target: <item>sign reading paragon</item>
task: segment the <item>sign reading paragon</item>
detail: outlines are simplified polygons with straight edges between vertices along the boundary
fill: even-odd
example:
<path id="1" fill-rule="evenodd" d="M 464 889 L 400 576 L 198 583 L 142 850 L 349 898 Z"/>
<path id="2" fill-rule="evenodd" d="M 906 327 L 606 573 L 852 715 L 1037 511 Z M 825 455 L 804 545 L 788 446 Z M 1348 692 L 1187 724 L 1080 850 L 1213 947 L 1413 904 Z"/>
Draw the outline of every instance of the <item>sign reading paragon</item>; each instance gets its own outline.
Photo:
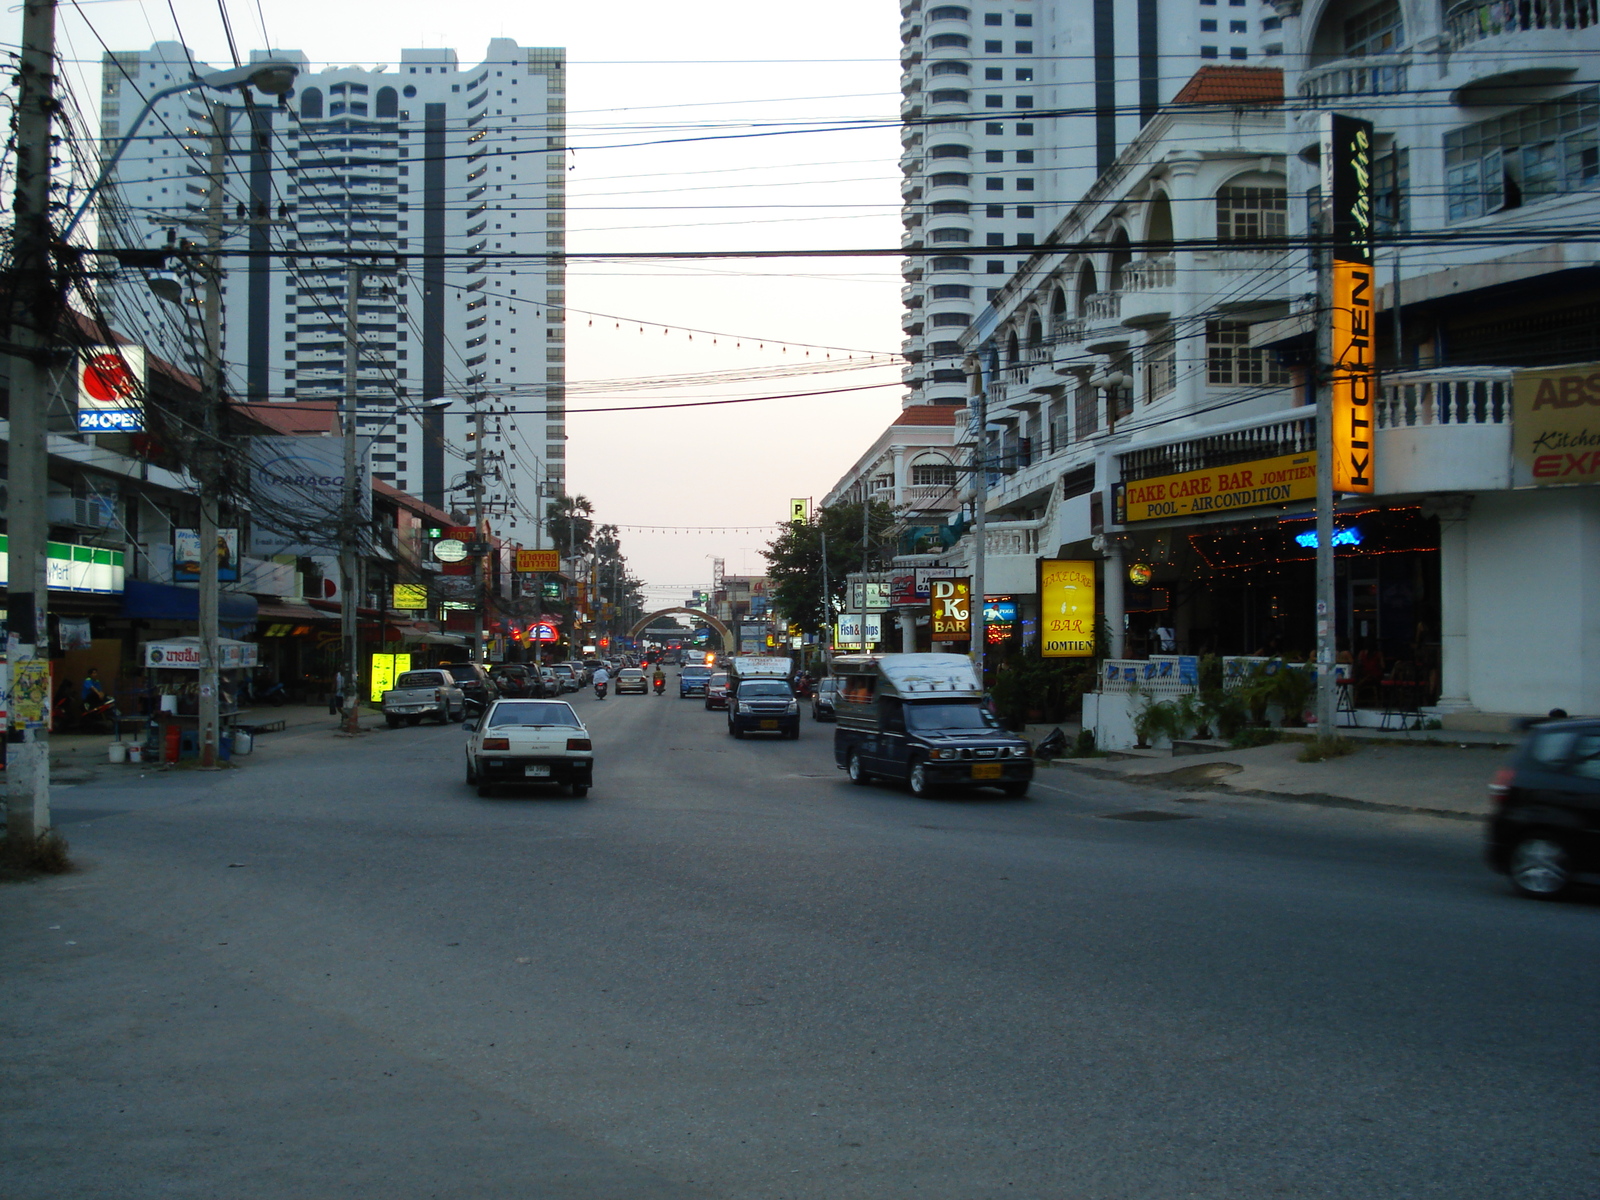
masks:
<path id="1" fill-rule="evenodd" d="M 1368 121 L 1331 113 L 1324 115 L 1321 152 L 1324 194 L 1328 199 L 1328 231 L 1331 242 L 1332 323 L 1331 382 L 1333 457 L 1332 484 L 1335 492 L 1367 494 L 1374 491 L 1373 432 L 1375 425 L 1375 386 L 1372 155 L 1373 125 Z"/>
<path id="2" fill-rule="evenodd" d="M 1316 457 L 1313 453 L 1278 457 L 1118 484 L 1114 492 L 1114 521 L 1123 524 L 1153 519 L 1205 514 L 1255 506 L 1306 500 L 1315 497 Z"/>
<path id="3" fill-rule="evenodd" d="M 931 640 L 938 642 L 963 641 L 971 638 L 970 579 L 964 578 L 935 579 L 931 583 Z"/>
<path id="4" fill-rule="evenodd" d="M 535 550 L 519 549 L 516 553 L 515 571 L 522 573 L 558 572 L 560 568 L 560 554 L 558 550 Z"/>
<path id="5" fill-rule="evenodd" d="M 1096 599 L 1095 564 L 1092 560 L 1062 560 L 1046 559 L 1040 561 L 1041 637 L 1041 656 L 1046 657 L 1092 657 L 1095 649 L 1095 621 Z"/>
<path id="6" fill-rule="evenodd" d="M 1513 376 L 1513 487 L 1527 487 L 1600 482 L 1600 363 L 1585 363 L 1546 369 L 1517 371 Z"/>

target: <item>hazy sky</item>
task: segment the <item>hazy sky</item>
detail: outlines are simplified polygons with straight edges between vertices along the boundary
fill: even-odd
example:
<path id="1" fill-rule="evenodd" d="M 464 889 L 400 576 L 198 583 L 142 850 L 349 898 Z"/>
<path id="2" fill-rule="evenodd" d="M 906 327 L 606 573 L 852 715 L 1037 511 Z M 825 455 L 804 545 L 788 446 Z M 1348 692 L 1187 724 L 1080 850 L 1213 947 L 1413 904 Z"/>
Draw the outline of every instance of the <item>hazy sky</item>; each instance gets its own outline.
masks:
<path id="1" fill-rule="evenodd" d="M 677 603 L 687 588 L 708 586 L 713 556 L 724 557 L 729 573 L 759 573 L 759 552 L 793 496 L 821 497 L 898 411 L 899 267 L 897 258 L 584 263 L 582 253 L 884 247 L 899 243 L 899 12 L 894 0 L 756 4 L 711 0 L 679 6 L 619 0 L 604 5 L 225 0 L 240 54 L 265 46 L 304 51 L 314 66 L 395 63 L 403 47 L 452 47 L 466 69 L 480 61 L 492 36 L 567 49 L 569 62 L 568 317 L 568 489 L 594 501 L 597 518 L 624 526 L 623 547 L 657 602 Z M 232 65 L 216 0 L 83 0 L 61 7 L 57 40 L 80 106 L 96 113 L 101 48 L 142 49 L 157 40 L 182 40 L 215 67 Z M 580 415 L 583 409 L 873 386 L 835 395 L 693 409 Z M 762 527 L 704 533 L 644 531 L 639 526 Z M 792 132 L 860 122 L 864 130 Z M 747 378 L 672 380 L 734 372 Z"/>

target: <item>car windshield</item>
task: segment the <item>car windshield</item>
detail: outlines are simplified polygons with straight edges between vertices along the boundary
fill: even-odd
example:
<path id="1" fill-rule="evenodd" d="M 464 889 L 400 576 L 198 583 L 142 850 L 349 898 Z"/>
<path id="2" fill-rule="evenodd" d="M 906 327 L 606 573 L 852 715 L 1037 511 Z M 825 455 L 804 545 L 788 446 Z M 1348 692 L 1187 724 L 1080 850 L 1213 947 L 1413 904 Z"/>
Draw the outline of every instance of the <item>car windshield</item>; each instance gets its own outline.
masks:
<path id="1" fill-rule="evenodd" d="M 963 703 L 925 703 L 907 704 L 904 709 L 907 728 L 920 731 L 987 729 L 996 727 L 995 721 L 977 702 Z"/>
<path id="2" fill-rule="evenodd" d="M 568 704 L 557 702 L 520 701 L 511 703 L 503 702 L 496 704 L 488 717 L 488 725 L 494 727 L 515 725 L 520 726 L 579 726 L 578 718 Z"/>
<path id="3" fill-rule="evenodd" d="M 441 686 L 442 681 L 437 672 L 427 671 L 402 673 L 395 682 L 395 688 L 401 689 L 435 687 Z"/>
<path id="4" fill-rule="evenodd" d="M 553 672 L 560 674 L 572 674 L 573 672 L 571 667 L 564 664 L 553 667 Z"/>
<path id="5" fill-rule="evenodd" d="M 443 669 L 447 670 L 455 680 L 462 682 L 476 680 L 476 674 L 474 668 L 471 664 L 446 664 Z"/>
<path id="6" fill-rule="evenodd" d="M 709 677 L 709 686 L 726 687 L 729 676 L 725 673 L 715 673 Z"/>
<path id="7" fill-rule="evenodd" d="M 758 697 L 789 697 L 791 692 L 786 682 L 775 680 L 751 680 L 741 684 L 739 688 L 739 698 Z"/>
<path id="8" fill-rule="evenodd" d="M 689 666 L 683 668 L 682 675 L 686 677 L 708 677 L 711 673 L 709 668 L 702 666 Z"/>

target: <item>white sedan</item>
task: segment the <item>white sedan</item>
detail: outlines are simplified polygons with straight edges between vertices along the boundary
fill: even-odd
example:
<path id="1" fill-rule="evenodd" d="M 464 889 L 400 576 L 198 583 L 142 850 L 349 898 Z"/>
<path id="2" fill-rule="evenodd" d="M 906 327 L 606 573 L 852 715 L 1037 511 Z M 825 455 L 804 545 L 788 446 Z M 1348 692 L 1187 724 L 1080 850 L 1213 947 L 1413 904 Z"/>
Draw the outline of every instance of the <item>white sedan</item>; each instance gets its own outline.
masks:
<path id="1" fill-rule="evenodd" d="M 480 795 L 487 795 L 495 784 L 563 784 L 574 797 L 584 797 L 592 784 L 593 760 L 591 737 L 568 702 L 544 699 L 502 699 L 494 701 L 483 716 L 466 722 L 463 727 L 468 735 L 465 749 L 467 784 L 476 786 Z"/>

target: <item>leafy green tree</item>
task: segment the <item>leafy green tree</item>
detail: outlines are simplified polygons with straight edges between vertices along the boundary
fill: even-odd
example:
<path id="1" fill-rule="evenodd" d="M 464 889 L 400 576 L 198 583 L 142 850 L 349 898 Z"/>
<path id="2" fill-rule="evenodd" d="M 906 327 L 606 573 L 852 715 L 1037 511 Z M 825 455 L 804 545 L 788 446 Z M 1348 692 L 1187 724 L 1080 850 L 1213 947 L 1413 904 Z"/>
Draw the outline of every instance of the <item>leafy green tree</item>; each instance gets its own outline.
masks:
<path id="1" fill-rule="evenodd" d="M 826 540 L 828 592 L 836 613 L 846 598 L 847 574 L 863 570 L 862 506 L 858 501 L 818 509 L 807 523 L 785 523 L 762 553 L 767 560 L 773 606 L 796 625 L 815 631 L 830 623 L 825 614 L 823 590 L 823 544 Z M 893 540 L 898 526 L 890 504 L 873 500 L 868 513 L 867 570 L 885 568 L 894 552 Z"/>

